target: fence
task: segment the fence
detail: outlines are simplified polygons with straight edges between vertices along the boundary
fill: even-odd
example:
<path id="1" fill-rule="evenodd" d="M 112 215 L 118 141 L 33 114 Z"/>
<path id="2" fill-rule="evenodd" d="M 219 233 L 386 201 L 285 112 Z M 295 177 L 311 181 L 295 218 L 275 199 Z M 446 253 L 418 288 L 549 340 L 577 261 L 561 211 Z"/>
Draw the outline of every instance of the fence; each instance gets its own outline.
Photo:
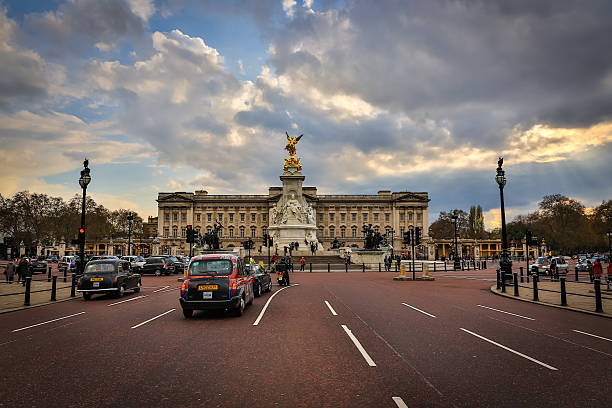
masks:
<path id="1" fill-rule="evenodd" d="M 24 296 L 24 306 L 31 306 L 31 294 L 34 293 L 50 292 L 50 301 L 57 301 L 57 290 L 70 288 L 71 290 L 70 297 L 76 297 L 76 275 L 72 273 L 70 285 L 62 286 L 58 287 L 57 283 L 58 277 L 57 275 L 50 276 L 50 280 L 46 278 L 42 279 L 34 279 L 28 276 L 24 280 L 12 282 L 1 282 L 2 285 L 15 284 L 18 286 L 23 284 L 24 290 L 23 292 L 4 293 L 0 294 L 0 298 L 5 298 L 11 296 Z M 48 289 L 32 290 L 32 282 L 50 282 L 52 283 L 51 288 Z M 66 282 L 66 277 L 64 273 L 64 282 Z"/>

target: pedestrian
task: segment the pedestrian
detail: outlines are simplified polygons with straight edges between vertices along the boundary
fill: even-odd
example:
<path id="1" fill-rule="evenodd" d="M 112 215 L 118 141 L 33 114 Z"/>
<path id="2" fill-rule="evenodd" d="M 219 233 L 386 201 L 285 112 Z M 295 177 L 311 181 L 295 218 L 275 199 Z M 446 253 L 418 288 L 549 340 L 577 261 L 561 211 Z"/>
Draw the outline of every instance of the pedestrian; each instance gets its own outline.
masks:
<path id="1" fill-rule="evenodd" d="M 592 271 L 593 278 L 596 279 L 601 279 L 602 270 L 602 266 L 600 260 L 598 259 L 597 258 L 593 264 Z"/>
<path id="2" fill-rule="evenodd" d="M 551 279 L 556 278 L 557 270 L 556 259 L 553 259 L 551 262 L 549 270 L 549 272 Z"/>
<path id="3" fill-rule="evenodd" d="M 22 258 L 19 263 L 17 267 L 17 272 L 19 279 L 19 281 L 22 281 L 23 285 L 24 287 L 25 285 L 26 277 L 28 276 L 29 272 L 29 266 L 28 262 L 26 258 Z"/>
<path id="4" fill-rule="evenodd" d="M 304 257 L 302 256 L 300 260 L 300 271 L 304 271 L 306 261 Z"/>
<path id="5" fill-rule="evenodd" d="M 612 283 L 612 260 L 609 260 L 609 262 L 607 268 L 607 278 L 608 284 L 609 286 L 611 281 Z"/>
<path id="6" fill-rule="evenodd" d="M 14 278 L 15 270 L 15 265 L 12 260 L 9 260 L 5 270 L 6 277 L 9 284 L 12 284 Z"/>
<path id="7" fill-rule="evenodd" d="M 593 282 L 593 265 L 592 265 L 590 260 L 587 260 L 587 266 L 586 264 L 587 270 L 587 271 L 589 274 L 590 281 Z"/>

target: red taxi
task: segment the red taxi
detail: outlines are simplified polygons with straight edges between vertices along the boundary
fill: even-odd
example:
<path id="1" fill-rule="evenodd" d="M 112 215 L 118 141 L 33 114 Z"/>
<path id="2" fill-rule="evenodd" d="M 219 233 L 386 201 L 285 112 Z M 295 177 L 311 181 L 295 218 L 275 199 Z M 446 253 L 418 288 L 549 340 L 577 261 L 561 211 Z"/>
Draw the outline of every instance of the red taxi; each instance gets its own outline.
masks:
<path id="1" fill-rule="evenodd" d="M 239 256 L 231 254 L 209 254 L 205 255 L 197 255 L 191 259 L 180 293 L 180 304 L 187 319 L 193 315 L 194 310 L 230 310 L 237 316 L 241 316 L 247 304 L 252 304 L 254 296 L 252 279 L 245 269 L 245 265 Z"/>

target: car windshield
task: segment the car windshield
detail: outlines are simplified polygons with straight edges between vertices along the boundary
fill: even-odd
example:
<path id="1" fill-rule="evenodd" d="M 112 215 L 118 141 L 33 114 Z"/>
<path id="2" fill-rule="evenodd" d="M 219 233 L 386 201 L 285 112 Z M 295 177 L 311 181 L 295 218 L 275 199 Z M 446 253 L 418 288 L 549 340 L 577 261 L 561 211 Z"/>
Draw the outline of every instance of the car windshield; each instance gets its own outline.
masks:
<path id="1" fill-rule="evenodd" d="M 114 264 L 106 263 L 97 263 L 95 264 L 88 264 L 85 271 L 85 274 L 106 273 L 115 271 L 115 267 Z"/>
<path id="2" fill-rule="evenodd" d="M 146 261 L 147 264 L 159 264 L 163 263 L 163 258 L 147 258 Z"/>
<path id="3" fill-rule="evenodd" d="M 544 263 L 548 261 L 544 258 L 538 258 L 535 262 L 539 264 Z"/>
<path id="4" fill-rule="evenodd" d="M 196 260 L 191 263 L 189 267 L 189 275 L 231 275 L 233 268 L 233 263 L 229 260 Z"/>
<path id="5" fill-rule="evenodd" d="M 146 261 L 145 260 L 144 258 L 139 256 L 140 257 L 137 257 L 135 261 L 140 262 Z"/>

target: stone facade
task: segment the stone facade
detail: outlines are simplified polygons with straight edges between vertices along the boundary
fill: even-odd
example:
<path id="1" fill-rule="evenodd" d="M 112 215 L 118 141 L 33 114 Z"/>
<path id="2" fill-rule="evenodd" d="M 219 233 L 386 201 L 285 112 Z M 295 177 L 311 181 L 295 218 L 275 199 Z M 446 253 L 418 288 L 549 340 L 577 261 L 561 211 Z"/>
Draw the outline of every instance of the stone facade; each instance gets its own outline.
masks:
<path id="1" fill-rule="evenodd" d="M 215 222 L 221 222 L 223 226 L 221 241 L 222 248 L 237 247 L 249 237 L 255 242 L 256 251 L 263 243 L 262 237 L 272 223 L 270 218 L 283 193 L 283 187 L 269 187 L 268 194 L 256 195 L 212 195 L 204 190 L 189 192 L 171 192 L 158 194 L 158 235 L 154 242 L 153 252 L 161 254 L 188 254 L 190 245 L 186 243 L 186 226 L 191 225 L 202 233 L 212 229 Z M 302 187 L 303 198 L 313 209 L 318 241 L 326 250 L 330 248 L 332 241 L 336 238 L 347 246 L 363 247 L 363 235 L 361 231 L 364 224 L 372 224 L 373 228 L 383 233 L 388 230 L 394 229 L 394 243 L 396 248 L 401 248 L 401 234 L 412 226 L 423 227 L 423 243 L 428 242 L 428 192 L 392 192 L 384 189 L 377 194 L 361 195 L 318 195 L 316 187 Z M 426 253 L 423 246 L 420 251 Z"/>

